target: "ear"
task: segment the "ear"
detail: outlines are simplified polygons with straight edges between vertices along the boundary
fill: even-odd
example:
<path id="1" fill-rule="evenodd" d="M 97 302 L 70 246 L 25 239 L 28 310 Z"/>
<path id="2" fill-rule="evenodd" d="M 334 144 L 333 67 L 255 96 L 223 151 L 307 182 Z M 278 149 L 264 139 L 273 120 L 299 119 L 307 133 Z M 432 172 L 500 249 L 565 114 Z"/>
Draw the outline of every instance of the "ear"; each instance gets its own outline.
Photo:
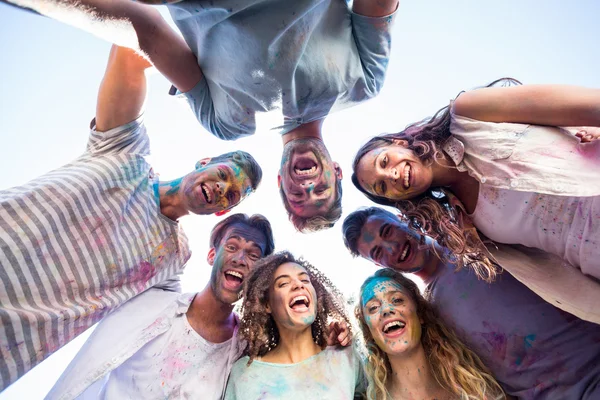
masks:
<path id="1" fill-rule="evenodd" d="M 408 147 L 409 144 L 408 141 L 401 139 L 392 139 L 392 142 L 397 145 L 404 147 Z"/>
<path id="2" fill-rule="evenodd" d="M 203 158 L 196 163 L 195 168 L 195 169 L 199 169 L 202 167 L 206 166 L 211 160 L 211 158 Z"/>
<path id="3" fill-rule="evenodd" d="M 281 188 L 281 180 L 282 180 L 280 172 L 279 174 L 278 172 L 277 181 L 278 188 Z"/>
<path id="4" fill-rule="evenodd" d="M 337 162 L 333 162 L 333 164 L 335 172 L 337 179 L 340 179 L 340 181 L 343 177 L 342 169 L 341 168 Z"/>
<path id="5" fill-rule="evenodd" d="M 216 255 L 216 249 L 213 247 L 211 247 L 208 253 L 207 257 L 207 261 L 209 265 L 213 266 L 215 257 Z"/>
<path id="6" fill-rule="evenodd" d="M 230 209 L 223 210 L 215 212 L 215 216 L 221 216 L 226 214 L 230 212 L 231 211 L 231 207 Z"/>
<path id="7" fill-rule="evenodd" d="M 269 314 L 271 314 L 271 310 L 269 302 L 267 301 L 266 305 L 265 306 L 265 311 Z"/>

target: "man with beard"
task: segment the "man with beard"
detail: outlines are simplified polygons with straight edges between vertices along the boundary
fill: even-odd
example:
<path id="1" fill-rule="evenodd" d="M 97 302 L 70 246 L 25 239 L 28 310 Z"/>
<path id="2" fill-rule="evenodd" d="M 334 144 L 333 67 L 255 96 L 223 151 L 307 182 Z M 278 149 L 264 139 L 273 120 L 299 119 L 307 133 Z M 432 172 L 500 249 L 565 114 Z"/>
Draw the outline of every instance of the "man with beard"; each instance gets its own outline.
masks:
<path id="1" fill-rule="evenodd" d="M 150 58 L 157 68 L 177 89 L 171 91 L 186 97 L 197 118 L 208 131 L 222 139 L 231 140 L 254 134 L 256 127 L 255 114 L 276 111 L 284 147 L 279 179 L 280 193 L 292 223 L 299 231 L 313 231 L 330 227 L 341 217 L 341 169 L 331 158 L 323 142 L 321 129 L 324 118 L 332 111 L 352 106 L 376 96 L 382 87 L 390 53 L 392 24 L 399 0 L 354 0 L 350 11 L 347 2 L 340 0 L 267 1 L 207 0 L 169 1 L 169 10 L 189 47 L 174 33 L 158 13 L 149 6 L 125 0 L 8 0 L 14 4 L 25 7 L 88 31 L 117 44 L 139 50 Z M 142 0 L 143 3 L 158 4 L 157 0 Z"/>
<path id="2" fill-rule="evenodd" d="M 152 288 L 124 305 L 100 323 L 48 395 L 49 399 L 73 398 L 77 397 L 118 399 L 127 398 L 187 398 L 220 399 L 232 364 L 241 354 L 243 347 L 237 339 L 238 318 L 233 312 L 233 304 L 240 298 L 243 282 L 257 260 L 274 252 L 274 242 L 270 222 L 261 215 L 234 214 L 218 223 L 212 230 L 207 260 L 212 269 L 210 279 L 205 288 L 198 293 L 178 294 L 167 285 Z"/>
<path id="3" fill-rule="evenodd" d="M 346 246 L 354 256 L 360 256 L 384 267 L 388 267 L 404 273 L 413 273 L 425 282 L 429 299 L 436 307 L 444 322 L 454 329 L 464 342 L 480 356 L 507 394 L 524 399 L 597 399 L 600 395 L 600 326 L 577 318 L 555 307 L 538 296 L 508 273 L 499 274 L 493 284 L 480 280 L 472 270 L 466 267 L 459 270 L 441 261 L 430 246 L 435 245 L 438 252 L 447 251 L 410 228 L 396 215 L 377 207 L 354 211 L 344 220 L 343 231 Z"/>
<path id="4" fill-rule="evenodd" d="M 249 154 L 238 151 L 200 160 L 192 171 L 180 178 L 161 183 L 146 159 L 150 149 L 142 112 L 146 91 L 145 71 L 151 64 L 130 49 L 113 47 L 99 92 L 96 112 L 85 153 L 70 163 L 21 186 L 0 191 L 0 288 L 0 391 L 40 362 L 124 303 L 153 286 L 182 272 L 190 255 L 187 239 L 177 221 L 185 215 L 221 213 L 231 209 L 257 188 L 262 176 L 261 168 Z"/>

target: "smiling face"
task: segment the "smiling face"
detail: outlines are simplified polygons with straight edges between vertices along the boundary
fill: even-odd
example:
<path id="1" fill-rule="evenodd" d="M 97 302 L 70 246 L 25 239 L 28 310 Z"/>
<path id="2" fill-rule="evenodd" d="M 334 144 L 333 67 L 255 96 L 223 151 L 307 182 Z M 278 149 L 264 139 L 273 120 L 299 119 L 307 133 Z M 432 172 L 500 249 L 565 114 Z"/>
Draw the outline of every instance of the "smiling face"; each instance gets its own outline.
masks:
<path id="1" fill-rule="evenodd" d="M 303 217 L 308 217 L 325 214 L 331 207 L 335 200 L 337 179 L 342 179 L 341 170 L 338 164 L 332 161 L 322 141 L 317 139 L 298 139 L 285 144 L 278 182 L 286 197 L 289 207 L 294 214 Z"/>
<path id="2" fill-rule="evenodd" d="M 361 158 L 356 167 L 356 173 L 360 186 L 365 189 L 368 193 L 394 201 L 410 199 L 425 192 L 432 185 L 433 175 L 431 166 L 425 166 L 412 150 L 406 148 L 402 140 L 397 143 L 374 149 L 368 152 Z"/>
<path id="3" fill-rule="evenodd" d="M 268 297 L 268 303 L 266 307 L 267 312 L 271 314 L 280 332 L 285 329 L 296 331 L 301 331 L 309 328 L 316 319 L 317 309 L 317 296 L 316 291 L 305 268 L 293 262 L 288 262 L 281 265 L 275 270 Z"/>
<path id="4" fill-rule="evenodd" d="M 438 259 L 431 250 L 430 244 L 431 238 L 425 237 L 425 244 L 420 244 L 420 237 L 396 216 L 387 213 L 371 215 L 366 221 L 361 230 L 357 248 L 358 252 L 362 257 L 370 260 L 379 265 L 391 268 L 403 273 L 416 273 L 427 267 L 435 265 Z"/>
<path id="5" fill-rule="evenodd" d="M 238 300 L 242 290 L 244 279 L 252 269 L 255 263 L 263 256 L 266 243 L 266 238 L 264 234 L 258 230 L 250 227 L 244 224 L 234 224 L 228 228 L 224 235 L 218 248 L 213 248 L 209 251 L 208 260 L 209 264 L 213 266 L 210 283 L 216 298 L 227 304 L 232 304 Z"/>
<path id="6" fill-rule="evenodd" d="M 398 355 L 405 354 L 421 346 L 421 327 L 422 321 L 418 315 L 416 305 L 409 292 L 397 282 L 387 277 L 378 277 L 371 280 L 363 289 L 361 293 L 361 311 L 365 322 L 377 346 L 388 355 Z"/>
<path id="7" fill-rule="evenodd" d="M 251 182 L 246 173 L 238 166 L 232 162 L 222 162 L 211 164 L 209 163 L 210 159 L 204 159 L 199 161 L 194 172 L 185 176 L 182 183 L 182 191 L 185 204 L 187 209 L 191 212 L 197 214 L 209 214 L 230 209 L 236 205 L 248 195 L 252 192 Z"/>

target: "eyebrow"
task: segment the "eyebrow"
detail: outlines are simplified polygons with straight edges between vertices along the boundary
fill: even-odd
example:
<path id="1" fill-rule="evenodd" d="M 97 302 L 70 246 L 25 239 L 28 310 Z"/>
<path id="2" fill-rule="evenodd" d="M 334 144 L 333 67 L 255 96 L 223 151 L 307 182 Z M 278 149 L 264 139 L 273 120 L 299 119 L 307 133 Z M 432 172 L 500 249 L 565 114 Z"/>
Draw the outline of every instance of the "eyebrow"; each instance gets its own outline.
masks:
<path id="1" fill-rule="evenodd" d="M 387 228 L 387 224 L 385 223 L 383 223 L 380 228 L 379 233 L 380 238 L 384 236 L 383 235 L 385 228 Z"/>
<path id="2" fill-rule="evenodd" d="M 381 246 L 375 246 L 372 248 L 371 249 L 369 254 L 371 259 L 374 260 L 375 260 L 375 254 L 376 250 Z"/>
<path id="3" fill-rule="evenodd" d="M 291 278 L 291 276 L 286 274 L 282 275 L 281 275 L 276 278 L 275 277 L 274 283 L 275 283 L 280 279 L 287 278 Z M 306 272 L 301 272 L 296 276 L 307 275 L 308 277 L 308 273 Z"/>
<path id="4" fill-rule="evenodd" d="M 225 240 L 226 241 L 230 239 L 243 240 L 249 243 L 251 243 L 252 246 L 257 248 L 260 250 L 261 254 L 261 256 L 264 252 L 263 248 L 255 242 L 238 234 L 231 234 L 233 235 L 229 235 Z"/>

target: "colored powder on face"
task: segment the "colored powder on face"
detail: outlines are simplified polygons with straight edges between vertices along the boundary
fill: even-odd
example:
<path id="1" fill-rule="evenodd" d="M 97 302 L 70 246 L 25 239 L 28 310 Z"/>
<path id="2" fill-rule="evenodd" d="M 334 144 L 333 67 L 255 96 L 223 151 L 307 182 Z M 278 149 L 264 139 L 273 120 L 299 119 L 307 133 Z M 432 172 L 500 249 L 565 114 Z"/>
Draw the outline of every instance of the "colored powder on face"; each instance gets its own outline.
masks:
<path id="1" fill-rule="evenodd" d="M 371 243 L 375 238 L 371 233 L 366 231 L 367 232 L 364 232 L 362 236 L 362 240 L 367 243 Z"/>
<path id="2" fill-rule="evenodd" d="M 364 288 L 361 294 L 362 302 L 361 306 L 365 307 L 366 303 L 370 301 L 371 299 L 375 298 L 377 294 L 383 291 L 387 285 L 385 284 L 389 282 L 394 282 L 390 278 L 384 277 L 377 277 L 369 282 Z"/>

